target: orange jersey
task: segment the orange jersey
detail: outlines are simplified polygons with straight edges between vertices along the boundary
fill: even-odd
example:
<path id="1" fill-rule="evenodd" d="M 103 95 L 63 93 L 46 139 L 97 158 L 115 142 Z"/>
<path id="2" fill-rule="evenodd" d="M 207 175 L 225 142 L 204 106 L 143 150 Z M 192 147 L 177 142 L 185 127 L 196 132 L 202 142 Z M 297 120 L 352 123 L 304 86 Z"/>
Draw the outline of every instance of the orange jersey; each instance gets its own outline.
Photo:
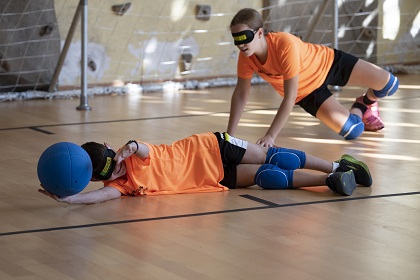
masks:
<path id="1" fill-rule="evenodd" d="M 226 191 L 227 188 L 218 183 L 225 177 L 218 143 L 216 136 L 212 133 L 204 133 L 202 134 L 197 134 L 175 142 L 170 145 L 156 145 L 143 143 L 149 147 L 149 157 L 142 159 L 136 156 L 131 156 L 125 160 L 127 170 L 126 175 L 117 179 L 112 181 L 104 182 L 105 186 L 111 186 L 116 188 L 124 195 L 148 195 L 171 194 Z"/>
<path id="2" fill-rule="evenodd" d="M 296 103 L 322 85 L 325 80 L 334 60 L 334 50 L 328 47 L 304 42 L 297 37 L 291 34 L 282 32 L 270 33 L 265 37 L 268 45 L 268 54 L 266 64 L 261 64 L 255 55 L 248 57 L 241 53 L 239 55 L 237 70 L 238 78 L 249 79 L 255 72 L 274 87 L 279 94 L 284 95 L 284 89 L 283 87 L 284 81 L 299 75 L 299 80 L 298 93 Z"/>

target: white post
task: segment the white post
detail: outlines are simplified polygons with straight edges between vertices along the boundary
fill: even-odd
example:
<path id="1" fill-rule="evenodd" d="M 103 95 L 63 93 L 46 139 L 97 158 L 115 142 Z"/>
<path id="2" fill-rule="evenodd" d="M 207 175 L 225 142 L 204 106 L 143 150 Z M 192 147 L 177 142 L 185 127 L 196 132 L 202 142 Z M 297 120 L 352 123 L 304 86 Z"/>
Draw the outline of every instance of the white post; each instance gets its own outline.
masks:
<path id="1" fill-rule="evenodd" d="M 338 0 L 333 0 L 333 41 L 333 48 L 338 49 L 338 12 L 339 14 L 338 7 Z M 341 89 L 338 85 L 334 85 L 332 88 L 333 91 L 341 91 Z"/>
<path id="2" fill-rule="evenodd" d="M 77 108 L 77 110 L 91 110 L 91 108 L 88 104 L 87 85 L 87 60 L 88 28 L 88 20 L 87 22 L 88 14 L 88 0 L 80 0 L 79 4 L 79 8 L 80 8 L 82 12 L 81 33 L 82 36 L 81 41 L 81 85 L 80 104 Z"/>

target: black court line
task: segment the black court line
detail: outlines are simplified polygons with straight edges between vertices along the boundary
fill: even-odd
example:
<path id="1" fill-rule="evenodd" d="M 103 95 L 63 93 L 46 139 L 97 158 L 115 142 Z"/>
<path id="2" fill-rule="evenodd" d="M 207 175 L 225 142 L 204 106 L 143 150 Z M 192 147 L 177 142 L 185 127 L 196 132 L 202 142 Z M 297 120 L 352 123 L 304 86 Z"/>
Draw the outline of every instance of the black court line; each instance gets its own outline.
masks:
<path id="1" fill-rule="evenodd" d="M 29 127 L 29 129 L 31 129 L 35 131 L 39 132 L 49 135 L 55 134 L 51 132 L 46 130 L 41 129 L 38 127 Z"/>
<path id="2" fill-rule="evenodd" d="M 80 125 L 99 124 L 110 123 L 125 122 L 138 121 L 153 120 L 166 119 L 177 118 L 194 117 L 198 117 L 209 116 L 219 114 L 230 114 L 229 110 L 224 112 L 213 112 L 205 114 L 194 114 L 178 115 L 166 116 L 143 118 L 128 119 L 124 119 L 101 121 L 84 122 L 70 123 L 64 123 L 56 124 L 44 125 L 24 126 L 20 127 L 0 128 L 0 131 L 16 130 L 27 129 L 32 129 L 43 133 L 50 134 L 54 134 L 39 128 L 56 127 L 65 126 Z M 266 108 L 252 109 L 244 110 L 244 112 L 250 112 L 262 110 L 278 110 L 278 107 L 273 107 L 271 108 Z M 406 97 L 393 100 L 403 100 L 418 99 L 420 96 L 412 96 L 410 97 Z M 352 102 L 341 102 L 344 104 L 350 103 Z"/>
<path id="3" fill-rule="evenodd" d="M 68 126 L 79 125 L 100 124 L 112 123 L 123 122 L 139 121 L 148 120 L 162 119 L 177 118 L 187 117 L 200 116 L 206 116 L 214 114 L 218 114 L 216 113 L 208 113 L 210 114 L 196 115 L 181 115 L 173 116 L 153 117 L 147 118 L 125 119 L 112 120 L 102 121 L 81 122 L 69 123 L 63 123 L 46 125 L 28 126 L 16 127 L 4 128 L 0 128 L 0 131 L 11 130 L 32 129 L 35 127 L 39 129 L 39 128 L 54 127 Z"/>
<path id="4" fill-rule="evenodd" d="M 253 207 L 236 209 L 215 211 L 168 216 L 149 218 L 135 219 L 107 222 L 88 224 L 69 226 L 58 227 L 38 229 L 0 233 L 0 236 L 8 236 L 35 233 L 50 232 L 55 231 L 95 227 L 102 226 L 115 225 L 153 221 L 157 221 L 193 217 L 197 217 L 221 214 L 233 213 L 267 209 L 302 206 L 348 201 L 372 199 L 389 197 L 393 197 L 415 195 L 419 195 L 420 192 L 408 192 L 406 193 L 400 193 L 380 195 L 360 197 L 348 197 L 339 199 L 335 199 L 319 201 L 314 201 L 285 204 L 278 204 L 249 195 L 240 195 L 241 197 L 255 201 L 263 204 L 266 206 Z"/>
<path id="5" fill-rule="evenodd" d="M 256 202 L 258 202 L 262 204 L 264 204 L 268 206 L 274 207 L 278 207 L 279 205 L 279 204 L 271 202 L 267 200 L 262 199 L 251 195 L 245 194 L 247 195 L 238 195 L 240 196 L 247 199 L 252 200 Z"/>
<path id="6" fill-rule="evenodd" d="M 141 121 L 152 120 L 168 119 L 177 118 L 198 117 L 209 116 L 219 114 L 229 114 L 229 112 L 213 112 L 205 114 L 197 114 L 175 115 L 168 116 L 150 117 L 145 118 L 125 119 L 110 120 L 102 121 L 81 122 L 69 123 L 65 123 L 45 125 L 28 126 L 16 127 L 4 128 L 0 128 L 0 131 L 16 130 L 27 129 L 41 130 L 40 128 L 56 127 L 65 126 L 81 125 L 98 124 L 125 122 Z M 279 108 L 266 108 L 264 109 L 258 109 L 261 110 L 276 110 Z M 244 111 L 245 112 L 255 111 L 255 109 Z"/>

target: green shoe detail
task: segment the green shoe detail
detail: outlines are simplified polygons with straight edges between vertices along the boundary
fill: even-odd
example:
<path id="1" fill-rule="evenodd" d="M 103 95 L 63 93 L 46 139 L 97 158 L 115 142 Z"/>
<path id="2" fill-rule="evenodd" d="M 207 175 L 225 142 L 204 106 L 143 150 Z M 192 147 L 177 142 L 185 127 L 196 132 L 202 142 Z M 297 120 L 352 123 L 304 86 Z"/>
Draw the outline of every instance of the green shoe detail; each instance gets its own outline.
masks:
<path id="1" fill-rule="evenodd" d="M 351 170 L 353 170 L 355 175 L 356 183 L 364 186 L 369 187 L 372 185 L 372 179 L 368 166 L 362 161 L 357 160 L 353 157 L 351 155 L 345 154 L 337 161 L 339 164 L 339 166 L 336 171 L 339 172 L 345 172 Z"/>

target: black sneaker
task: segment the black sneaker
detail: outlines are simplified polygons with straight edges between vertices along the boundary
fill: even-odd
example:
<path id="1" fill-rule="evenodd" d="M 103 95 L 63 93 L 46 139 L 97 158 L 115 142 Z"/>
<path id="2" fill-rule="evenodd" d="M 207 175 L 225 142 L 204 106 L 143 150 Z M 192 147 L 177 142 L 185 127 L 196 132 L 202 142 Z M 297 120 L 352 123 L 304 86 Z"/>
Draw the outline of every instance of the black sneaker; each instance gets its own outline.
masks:
<path id="1" fill-rule="evenodd" d="M 326 180 L 326 184 L 333 192 L 348 196 L 350 196 L 353 192 L 356 186 L 356 183 L 354 173 L 352 170 L 350 170 L 346 172 L 338 172 L 332 173 L 328 176 Z"/>
<path id="2" fill-rule="evenodd" d="M 364 186 L 369 187 L 372 185 L 372 178 L 368 167 L 364 162 L 357 160 L 353 157 L 347 154 L 345 154 L 337 161 L 339 164 L 339 166 L 336 171 L 339 172 L 345 172 L 351 170 L 355 171 L 354 172 L 356 183 Z"/>

